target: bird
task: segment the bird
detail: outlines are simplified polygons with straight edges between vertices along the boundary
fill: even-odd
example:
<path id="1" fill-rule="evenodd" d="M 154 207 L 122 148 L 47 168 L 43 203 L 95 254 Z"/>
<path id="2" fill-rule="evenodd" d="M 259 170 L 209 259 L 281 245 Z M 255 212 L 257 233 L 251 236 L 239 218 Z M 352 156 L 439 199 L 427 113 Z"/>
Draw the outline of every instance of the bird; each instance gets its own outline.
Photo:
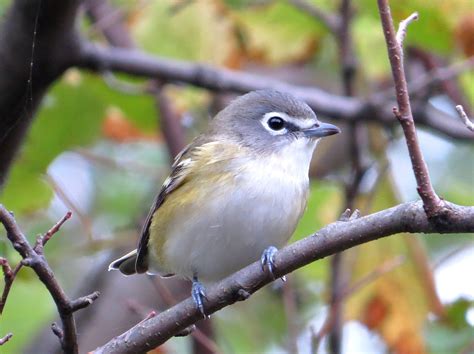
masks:
<path id="1" fill-rule="evenodd" d="M 125 275 L 140 273 L 158 274 L 164 277 L 175 275 L 192 280 L 192 297 L 198 309 L 204 316 L 205 289 L 203 283 L 213 283 L 260 259 L 263 269 L 273 273 L 275 256 L 279 248 L 285 245 L 293 233 L 305 210 L 309 191 L 309 168 L 312 156 L 320 138 L 340 133 L 340 129 L 332 124 L 320 122 L 311 108 L 303 101 L 288 93 L 271 89 L 251 91 L 235 99 L 211 120 L 206 132 L 198 136 L 176 156 L 169 176 L 164 182 L 159 193 L 155 199 L 142 229 L 137 249 L 110 263 L 109 270 L 118 270 Z"/>

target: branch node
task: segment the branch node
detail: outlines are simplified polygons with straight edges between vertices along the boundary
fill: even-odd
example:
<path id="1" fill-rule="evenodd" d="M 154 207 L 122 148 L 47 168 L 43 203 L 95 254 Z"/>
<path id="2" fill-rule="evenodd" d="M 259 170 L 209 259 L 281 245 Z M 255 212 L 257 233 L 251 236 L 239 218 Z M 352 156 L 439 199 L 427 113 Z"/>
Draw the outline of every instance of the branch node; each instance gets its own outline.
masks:
<path id="1" fill-rule="evenodd" d="M 93 303 L 100 295 L 100 292 L 96 291 L 90 294 L 71 301 L 69 306 L 69 310 L 71 314 L 79 310 L 87 307 Z"/>
<path id="2" fill-rule="evenodd" d="M 58 326 L 56 322 L 53 322 L 51 325 L 51 329 L 54 334 L 58 337 L 61 342 L 62 343 L 64 335 L 63 330 Z"/>
<path id="3" fill-rule="evenodd" d="M 355 209 L 351 216 L 350 217 L 348 221 L 352 221 L 357 219 L 360 218 L 361 214 L 359 210 L 360 209 Z"/>
<path id="4" fill-rule="evenodd" d="M 393 113 L 398 120 L 401 120 L 402 118 L 401 114 L 397 107 L 393 107 L 392 110 Z"/>
<path id="5" fill-rule="evenodd" d="M 462 105 L 458 105 L 455 107 L 459 115 L 459 116 L 465 125 L 467 129 L 474 132 L 474 124 L 468 117 Z"/>
<path id="6" fill-rule="evenodd" d="M 192 324 L 176 334 L 175 337 L 184 337 L 189 335 L 196 330 L 196 325 L 194 324 Z"/>
<path id="7" fill-rule="evenodd" d="M 242 288 L 237 291 L 237 301 L 244 301 L 248 299 L 251 295 L 251 293 L 246 290 Z"/>
<path id="8" fill-rule="evenodd" d="M 344 222 L 349 220 L 352 212 L 351 213 L 351 209 L 347 208 L 341 215 L 339 218 L 339 222 L 340 221 Z"/>

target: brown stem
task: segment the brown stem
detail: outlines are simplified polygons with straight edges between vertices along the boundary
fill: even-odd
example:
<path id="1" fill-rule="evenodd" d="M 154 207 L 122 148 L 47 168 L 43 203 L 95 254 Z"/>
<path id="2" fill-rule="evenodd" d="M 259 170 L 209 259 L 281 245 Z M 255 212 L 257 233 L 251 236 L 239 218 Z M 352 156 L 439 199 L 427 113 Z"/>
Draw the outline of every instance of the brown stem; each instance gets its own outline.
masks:
<path id="1" fill-rule="evenodd" d="M 79 309 L 87 306 L 91 303 L 98 297 L 98 293 L 94 293 L 86 297 L 75 300 L 70 300 L 60 286 L 43 254 L 30 245 L 24 234 L 22 233 L 13 216 L 0 203 L 0 223 L 2 223 L 7 233 L 7 237 L 10 241 L 15 249 L 23 257 L 22 264 L 33 269 L 42 283 L 45 285 L 54 301 L 61 319 L 62 326 L 61 330 L 52 331 L 59 337 L 64 353 L 78 353 L 76 328 L 73 313 Z M 53 233 L 59 230 L 60 222 L 52 228 Z"/>
<path id="2" fill-rule="evenodd" d="M 16 276 L 23 265 L 20 261 L 12 270 L 8 262 L 5 258 L 0 258 L 0 264 L 2 267 L 4 275 L 4 283 L 5 283 L 4 287 L 0 301 L 0 315 L 2 314 L 11 288 Z"/>
<path id="3" fill-rule="evenodd" d="M 379 11 L 388 51 L 395 86 L 396 96 L 398 107 L 393 109 L 394 113 L 401 125 L 406 138 L 409 153 L 413 169 L 417 183 L 417 190 L 423 202 L 424 208 L 429 217 L 434 217 L 439 215 L 443 208 L 443 203 L 434 190 L 431 183 L 428 170 L 420 148 L 413 118 L 404 69 L 403 58 L 403 49 L 401 45 L 406 31 L 406 27 L 410 21 L 402 22 L 398 37 L 394 28 L 388 0 L 378 0 Z M 414 16 L 408 19 L 413 20 Z"/>
<path id="4" fill-rule="evenodd" d="M 345 257 L 343 253 L 338 253 L 331 259 L 331 282 L 330 311 L 332 319 L 329 334 L 329 348 L 332 354 L 338 354 L 342 351 L 344 312 L 343 303 L 338 300 L 348 284 L 349 273 L 345 268 Z M 357 69 L 354 48 L 350 29 L 352 17 L 352 9 L 350 0 L 342 0 L 339 9 L 339 25 L 335 34 L 338 45 L 339 53 L 339 59 L 341 71 L 341 79 L 344 95 L 348 97 L 354 96 L 355 92 L 355 88 L 354 81 Z M 348 131 L 349 147 L 352 167 L 350 179 L 345 186 L 345 204 L 344 209 L 353 209 L 356 198 L 359 192 L 359 186 L 365 171 L 362 165 L 361 146 L 361 141 L 360 136 L 362 132 L 361 122 L 354 120 L 347 127 Z"/>

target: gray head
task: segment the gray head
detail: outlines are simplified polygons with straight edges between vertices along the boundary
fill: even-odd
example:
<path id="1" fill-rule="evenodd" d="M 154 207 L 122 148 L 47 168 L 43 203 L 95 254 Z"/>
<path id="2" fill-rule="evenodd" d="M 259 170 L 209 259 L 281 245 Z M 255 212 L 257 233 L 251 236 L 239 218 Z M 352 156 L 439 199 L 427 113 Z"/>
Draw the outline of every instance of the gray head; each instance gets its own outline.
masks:
<path id="1" fill-rule="evenodd" d="M 302 139 L 312 142 L 322 137 L 332 135 L 340 132 L 339 128 L 330 124 L 319 122 L 315 114 L 309 106 L 304 102 L 289 94 L 273 90 L 258 90 L 246 94 L 237 98 L 216 116 L 211 126 L 211 132 L 215 134 L 225 134 L 227 138 L 249 147 L 253 147 L 260 151 L 267 151 L 266 147 L 271 146 L 271 151 L 284 147 L 297 139 Z"/>

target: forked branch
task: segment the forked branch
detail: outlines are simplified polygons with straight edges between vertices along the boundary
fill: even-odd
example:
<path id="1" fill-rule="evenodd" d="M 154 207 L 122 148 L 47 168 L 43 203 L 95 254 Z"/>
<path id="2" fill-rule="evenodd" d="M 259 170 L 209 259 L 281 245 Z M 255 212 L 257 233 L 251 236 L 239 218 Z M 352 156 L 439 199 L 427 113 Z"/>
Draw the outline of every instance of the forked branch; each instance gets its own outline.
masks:
<path id="1" fill-rule="evenodd" d="M 64 353 L 78 353 L 76 326 L 74 320 L 73 313 L 78 310 L 86 307 L 99 297 L 99 293 L 95 292 L 87 296 L 74 300 L 69 299 L 55 277 L 53 272 L 43 254 L 43 248 L 46 243 L 60 228 L 72 214 L 68 213 L 46 233 L 37 239 L 35 246 L 31 246 L 27 239 L 18 226 L 12 214 L 9 212 L 0 204 L 0 222 L 4 227 L 6 231 L 7 237 L 15 249 L 23 258 L 20 264 L 26 266 L 30 267 L 34 270 L 41 282 L 45 285 L 54 301 L 61 319 L 61 328 L 54 324 L 52 326 L 53 333 L 59 338 Z M 17 272 L 21 266 L 12 271 L 9 266 L 5 265 L 3 267 L 5 274 L 10 273 L 11 280 L 8 286 L 9 288 L 13 279 L 11 273 Z M 8 292 L 4 293 L 4 300 L 2 295 L 2 301 L 6 300 Z"/>

